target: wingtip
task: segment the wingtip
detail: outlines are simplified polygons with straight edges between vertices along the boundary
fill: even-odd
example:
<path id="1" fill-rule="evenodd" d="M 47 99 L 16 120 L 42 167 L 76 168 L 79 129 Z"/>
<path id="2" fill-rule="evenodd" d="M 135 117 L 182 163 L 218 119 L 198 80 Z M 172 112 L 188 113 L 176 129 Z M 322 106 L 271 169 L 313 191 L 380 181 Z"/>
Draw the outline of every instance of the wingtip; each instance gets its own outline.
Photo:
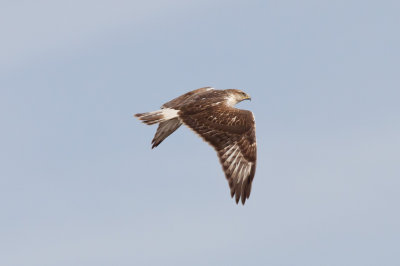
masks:
<path id="1" fill-rule="evenodd" d="M 156 142 L 156 141 L 154 138 L 151 143 L 152 144 L 151 149 L 153 149 L 157 147 L 160 143 L 161 142 Z"/>
<path id="2" fill-rule="evenodd" d="M 242 197 L 241 200 L 242 205 L 244 206 L 246 201 L 246 197 Z"/>
<path id="3" fill-rule="evenodd" d="M 239 196 L 236 196 L 235 190 L 232 190 L 231 193 L 231 198 L 234 198 L 235 201 L 237 205 L 239 205 L 239 201 L 241 202 L 244 207 L 246 201 L 249 197 L 249 195 L 246 196 L 244 195 L 239 194 Z M 235 195 L 235 198 L 234 197 Z"/>
<path id="4" fill-rule="evenodd" d="M 236 200 L 235 198 L 235 200 L 236 204 L 239 205 L 239 200 L 241 202 L 244 207 L 246 200 L 246 198 L 242 198 L 240 199 L 240 198 Z"/>

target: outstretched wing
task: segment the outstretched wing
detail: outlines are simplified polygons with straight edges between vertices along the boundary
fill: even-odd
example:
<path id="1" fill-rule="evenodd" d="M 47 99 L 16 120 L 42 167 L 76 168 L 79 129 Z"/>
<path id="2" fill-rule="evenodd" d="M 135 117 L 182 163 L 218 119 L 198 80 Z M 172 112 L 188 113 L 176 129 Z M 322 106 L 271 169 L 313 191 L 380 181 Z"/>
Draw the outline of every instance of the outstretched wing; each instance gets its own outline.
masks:
<path id="1" fill-rule="evenodd" d="M 197 114 L 190 113 L 185 115 L 185 111 L 181 110 L 179 116 L 182 122 L 201 136 L 206 141 L 214 147 L 217 153 L 229 184 L 232 198 L 234 195 L 237 204 L 240 198 L 243 205 L 251 193 L 251 185 L 255 174 L 256 166 L 256 141 L 254 116 L 250 111 L 233 108 L 225 105 L 216 107 L 207 109 Z"/>
<path id="2" fill-rule="evenodd" d="M 179 128 L 182 124 L 178 118 L 174 118 L 163 122 L 160 122 L 155 135 L 152 141 L 152 149 L 156 147 L 166 138 Z"/>
<path id="3" fill-rule="evenodd" d="M 161 108 L 170 108 L 177 109 L 189 99 L 194 96 L 208 91 L 214 90 L 214 88 L 210 87 L 205 87 L 194 90 L 193 90 L 182 95 L 164 104 L 163 104 Z"/>
<path id="4" fill-rule="evenodd" d="M 177 118 L 176 118 L 162 122 L 160 122 L 155 135 L 152 141 L 152 148 L 157 147 L 160 143 L 181 126 L 181 121 Z M 204 87 L 189 92 L 182 95 L 166 103 L 161 106 L 162 109 L 166 108 L 179 109 L 179 106 L 183 104 L 192 97 L 201 93 L 213 90 L 213 87 Z"/>

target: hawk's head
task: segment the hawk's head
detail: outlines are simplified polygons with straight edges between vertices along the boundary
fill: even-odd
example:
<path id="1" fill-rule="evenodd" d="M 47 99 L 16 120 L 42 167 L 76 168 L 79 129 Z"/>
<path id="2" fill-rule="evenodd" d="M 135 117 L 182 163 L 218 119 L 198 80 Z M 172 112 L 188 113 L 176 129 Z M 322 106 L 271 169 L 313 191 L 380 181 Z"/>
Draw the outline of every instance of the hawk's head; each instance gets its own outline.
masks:
<path id="1" fill-rule="evenodd" d="M 227 103 L 232 106 L 244 100 L 251 100 L 251 98 L 249 95 L 242 91 L 238 89 L 227 89 L 229 90 L 225 90 L 228 92 Z"/>

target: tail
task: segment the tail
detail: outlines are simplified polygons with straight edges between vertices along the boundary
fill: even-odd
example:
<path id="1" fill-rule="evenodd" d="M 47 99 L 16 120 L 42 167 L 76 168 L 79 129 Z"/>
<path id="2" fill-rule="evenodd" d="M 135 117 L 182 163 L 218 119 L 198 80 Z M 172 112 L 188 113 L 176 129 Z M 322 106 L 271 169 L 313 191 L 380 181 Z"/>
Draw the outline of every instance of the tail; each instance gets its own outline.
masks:
<path id="1" fill-rule="evenodd" d="M 133 115 L 136 117 L 144 123 L 148 125 L 152 125 L 158 123 L 159 123 L 178 117 L 178 114 L 179 110 L 177 110 L 169 108 L 164 108 L 166 109 L 163 109 L 151 112 L 144 113 L 140 113 Z"/>
<path id="2" fill-rule="evenodd" d="M 152 141 L 152 148 L 156 147 L 166 138 L 182 125 L 182 124 L 178 117 L 178 110 L 167 108 L 156 111 L 137 114 L 134 115 L 145 124 L 151 125 L 159 123 L 156 133 Z"/>

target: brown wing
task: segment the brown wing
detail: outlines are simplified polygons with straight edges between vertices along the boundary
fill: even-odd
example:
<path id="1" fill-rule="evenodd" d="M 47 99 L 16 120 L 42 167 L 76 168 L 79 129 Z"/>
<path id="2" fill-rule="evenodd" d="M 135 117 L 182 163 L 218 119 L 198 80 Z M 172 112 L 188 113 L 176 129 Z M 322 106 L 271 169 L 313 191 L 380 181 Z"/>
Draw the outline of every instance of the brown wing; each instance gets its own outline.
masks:
<path id="1" fill-rule="evenodd" d="M 169 108 L 178 109 L 178 107 L 191 97 L 201 93 L 209 91 L 214 89 L 211 87 L 204 87 L 186 93 L 164 104 L 163 105 L 161 108 Z"/>
<path id="2" fill-rule="evenodd" d="M 237 109 L 224 105 L 218 107 L 210 108 L 202 112 L 195 114 L 186 114 L 182 109 L 179 116 L 183 123 L 200 135 L 206 141 L 214 147 L 217 153 L 229 184 L 232 198 L 235 195 L 236 204 L 241 199 L 243 205 L 248 197 L 250 196 L 252 181 L 254 177 L 256 168 L 256 147 L 255 124 L 254 117 L 251 111 Z"/>
<path id="3" fill-rule="evenodd" d="M 152 141 L 152 149 L 156 147 L 166 138 L 170 135 L 181 126 L 181 122 L 178 118 L 174 118 L 163 122 L 160 122 L 155 135 Z"/>
<path id="4" fill-rule="evenodd" d="M 156 147 L 165 139 L 182 125 L 181 121 L 177 118 L 163 122 L 160 122 L 155 135 L 152 141 L 152 148 Z M 168 108 L 179 108 L 179 106 L 185 103 L 191 97 L 207 91 L 214 90 L 210 87 L 204 87 L 189 92 L 182 95 L 162 105 L 161 109 Z"/>

